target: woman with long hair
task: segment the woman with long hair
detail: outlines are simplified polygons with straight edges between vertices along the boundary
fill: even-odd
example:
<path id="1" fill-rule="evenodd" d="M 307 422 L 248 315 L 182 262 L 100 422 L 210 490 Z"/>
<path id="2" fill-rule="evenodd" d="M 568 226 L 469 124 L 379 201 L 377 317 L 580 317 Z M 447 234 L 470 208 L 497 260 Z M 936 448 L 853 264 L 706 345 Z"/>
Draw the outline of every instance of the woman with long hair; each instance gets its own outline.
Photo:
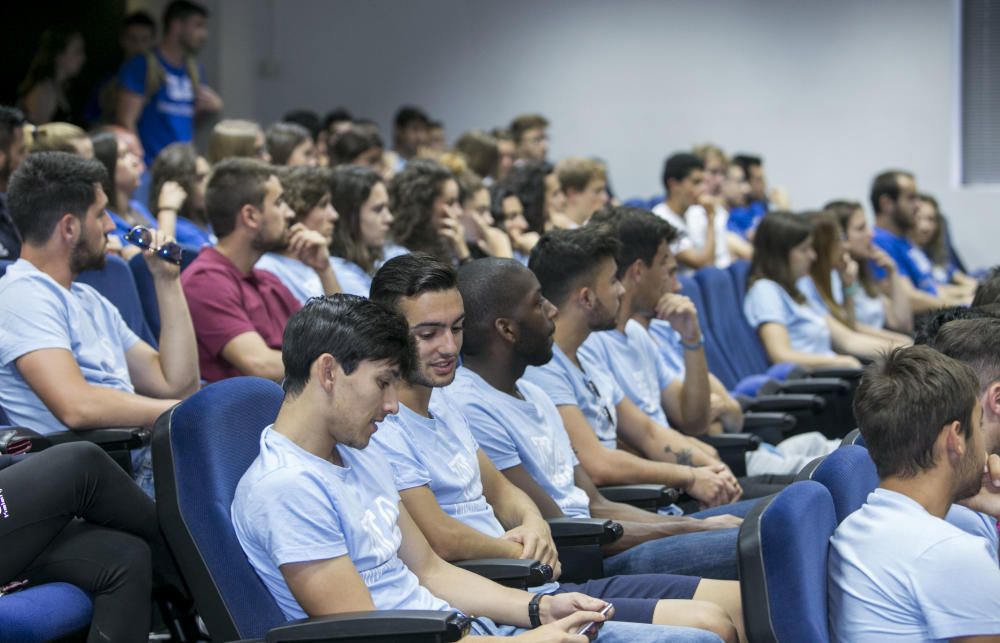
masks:
<path id="1" fill-rule="evenodd" d="M 68 82 L 78 75 L 86 59 L 85 44 L 83 37 L 78 31 L 62 28 L 50 28 L 43 33 L 39 48 L 18 91 L 18 101 L 28 120 L 37 125 L 55 121 L 72 121 L 72 110 L 66 93 Z"/>
<path id="2" fill-rule="evenodd" d="M 969 298 L 974 292 L 978 284 L 977 280 L 963 273 L 955 264 L 949 252 L 945 228 L 946 224 L 936 199 L 928 194 L 918 194 L 914 226 L 908 235 L 914 247 L 911 255 L 916 263 L 924 270 L 931 274 L 939 291 L 950 294 L 958 298 Z"/>
<path id="3" fill-rule="evenodd" d="M 373 275 L 383 261 L 383 248 L 387 242 L 393 215 L 390 210 L 388 190 L 381 176 L 371 168 L 354 165 L 336 167 L 330 174 L 331 203 L 340 218 L 333 232 L 330 261 L 343 292 L 368 297 Z"/>
<path id="4" fill-rule="evenodd" d="M 389 188 L 390 206 L 394 216 L 391 231 L 394 245 L 384 249 L 386 259 L 410 252 L 422 252 L 430 254 L 443 261 L 459 263 L 469 260 L 471 256 L 460 220 L 462 214 L 459 199 L 459 186 L 452 173 L 437 161 L 418 159 L 408 163 L 402 171 L 395 176 Z"/>
<path id="5" fill-rule="evenodd" d="M 857 367 L 861 363 L 852 356 L 836 354 L 833 349 L 831 330 L 823 314 L 810 306 L 806 298 L 797 287 L 798 280 L 807 275 L 816 257 L 812 239 L 813 227 L 808 217 L 779 211 L 767 214 L 761 221 L 754 237 L 754 254 L 748 280 L 748 288 L 743 306 L 745 317 L 758 334 L 771 362 L 791 362 L 806 367 Z"/>
<path id="6" fill-rule="evenodd" d="M 217 241 L 205 214 L 205 191 L 210 171 L 210 167 L 206 159 L 198 154 L 194 146 L 190 143 L 176 142 L 167 146 L 157 155 L 151 170 L 150 205 L 158 208 L 162 205 L 161 198 L 164 193 L 173 189 L 170 185 L 176 185 L 183 191 L 184 197 L 175 213 L 176 239 L 181 245 L 197 250 L 207 245 L 214 245 Z"/>
<path id="7" fill-rule="evenodd" d="M 836 200 L 824 205 L 824 211 L 831 213 L 837 218 L 849 256 L 858 266 L 856 283 L 857 287 L 853 292 L 854 315 L 857 322 L 873 328 L 888 328 L 907 334 L 913 332 L 913 314 L 903 277 L 898 274 L 895 263 L 890 256 L 873 242 L 873 232 L 862 206 L 858 201 Z"/>

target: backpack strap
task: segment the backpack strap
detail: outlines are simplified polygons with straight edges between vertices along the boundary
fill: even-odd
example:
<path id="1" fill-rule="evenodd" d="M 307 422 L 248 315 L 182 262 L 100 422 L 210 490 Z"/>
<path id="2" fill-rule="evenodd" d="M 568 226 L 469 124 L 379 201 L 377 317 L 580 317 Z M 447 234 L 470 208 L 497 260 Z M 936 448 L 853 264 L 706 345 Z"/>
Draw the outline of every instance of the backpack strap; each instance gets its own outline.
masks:
<path id="1" fill-rule="evenodd" d="M 152 50 L 145 54 L 146 64 L 146 72 L 144 84 L 144 100 L 147 104 L 160 89 L 165 81 L 166 71 L 156 55 Z"/>

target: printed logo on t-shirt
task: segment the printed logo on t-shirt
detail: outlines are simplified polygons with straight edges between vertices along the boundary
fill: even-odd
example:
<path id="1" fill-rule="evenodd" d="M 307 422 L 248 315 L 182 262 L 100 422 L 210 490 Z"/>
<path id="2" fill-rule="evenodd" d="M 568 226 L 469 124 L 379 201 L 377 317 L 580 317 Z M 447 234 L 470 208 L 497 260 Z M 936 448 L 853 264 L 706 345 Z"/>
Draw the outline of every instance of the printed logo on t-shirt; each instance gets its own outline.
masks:
<path id="1" fill-rule="evenodd" d="M 459 453 L 454 456 L 448 464 L 451 469 L 463 482 L 474 481 L 478 478 L 475 470 L 469 462 L 464 454 Z M 471 499 L 480 495 L 475 491 L 476 484 L 463 484 L 463 494 L 466 499 Z"/>
<path id="2" fill-rule="evenodd" d="M 386 560 L 394 556 L 396 548 L 392 535 L 397 528 L 396 522 L 397 510 L 393 503 L 383 496 L 378 496 L 374 503 L 374 509 L 370 508 L 366 510 L 360 523 L 368 538 L 373 556 L 380 561 Z"/>
<path id="3" fill-rule="evenodd" d="M 571 467 L 566 466 L 566 462 L 560 457 L 558 457 L 550 439 L 548 436 L 531 436 L 530 440 L 548 477 L 556 487 L 561 487 L 568 484 L 573 481 L 573 476 Z"/>

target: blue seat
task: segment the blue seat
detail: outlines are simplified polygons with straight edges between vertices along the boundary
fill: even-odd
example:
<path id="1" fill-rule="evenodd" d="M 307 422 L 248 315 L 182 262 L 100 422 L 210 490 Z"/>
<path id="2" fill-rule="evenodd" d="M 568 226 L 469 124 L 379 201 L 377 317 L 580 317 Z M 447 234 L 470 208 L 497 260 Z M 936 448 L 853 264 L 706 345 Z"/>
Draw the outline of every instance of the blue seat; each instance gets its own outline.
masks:
<path id="1" fill-rule="evenodd" d="M 864 438 L 861 434 L 859 429 L 854 429 L 845 436 L 842 441 L 842 446 L 853 445 L 864 447 L 866 446 Z"/>
<path id="2" fill-rule="evenodd" d="M 0 597 L 0 640 L 22 643 L 31 643 L 60 639 L 87 629 L 92 619 L 92 603 L 88 594 L 75 586 L 67 583 L 57 582 L 40 585 Z"/>
<path id="3" fill-rule="evenodd" d="M 833 500 L 838 524 L 865 503 L 869 494 L 878 487 L 879 479 L 875 466 L 866 448 L 855 445 L 844 445 L 826 456 L 812 472 L 810 479 L 824 485 L 829 491 Z"/>
<path id="4" fill-rule="evenodd" d="M 829 541 L 837 525 L 833 500 L 828 490 L 816 481 L 801 481 L 793 484 L 771 498 L 758 503 L 745 518 L 739 532 L 738 551 L 739 573 L 747 637 L 756 643 L 828 643 L 827 568 Z"/>
<path id="5" fill-rule="evenodd" d="M 256 377 L 239 377 L 211 384 L 158 418 L 154 432 L 153 453 L 157 508 L 160 525 L 213 640 L 234 640 L 268 635 L 268 640 L 319 640 L 370 636 L 377 632 L 389 640 L 407 641 L 407 635 L 421 632 L 428 641 L 457 640 L 463 632 L 453 613 L 417 611 L 378 611 L 302 620 L 286 624 L 284 615 L 248 561 L 238 541 L 230 519 L 230 508 L 238 482 L 258 454 L 261 431 L 275 420 L 284 395 L 276 383 Z M 317 638 L 277 638 L 276 631 L 310 632 Z"/>
<path id="6" fill-rule="evenodd" d="M 128 262 L 134 279 L 143 313 L 151 332 L 154 337 L 159 337 L 160 331 L 160 318 L 154 280 L 144 257 L 140 254 L 132 257 Z M 181 268 L 182 272 L 197 256 L 197 252 L 185 248 Z"/>
<path id="7" fill-rule="evenodd" d="M 707 309 L 707 315 L 712 332 L 718 337 L 726 340 L 725 347 L 730 362 L 739 378 L 765 373 L 769 367 L 769 363 L 761 343 L 755 332 L 746 321 L 743 311 L 743 296 L 737 289 L 728 271 L 713 267 L 706 267 L 696 272 L 695 277 L 703 292 Z"/>
<path id="8" fill-rule="evenodd" d="M 77 277 L 77 281 L 90 285 L 114 304 L 121 314 L 126 324 L 142 339 L 155 348 L 158 340 L 148 325 L 133 275 L 128 263 L 120 257 L 108 254 L 105 267 L 99 270 L 84 271 Z"/>
<path id="9" fill-rule="evenodd" d="M 726 357 L 726 353 L 719 341 L 703 316 L 707 308 L 701 288 L 697 281 L 689 275 L 679 275 L 679 280 L 682 287 L 682 293 L 691 299 L 699 314 L 705 346 L 705 353 L 709 371 L 719 379 L 728 390 L 735 387 L 739 380 Z"/>

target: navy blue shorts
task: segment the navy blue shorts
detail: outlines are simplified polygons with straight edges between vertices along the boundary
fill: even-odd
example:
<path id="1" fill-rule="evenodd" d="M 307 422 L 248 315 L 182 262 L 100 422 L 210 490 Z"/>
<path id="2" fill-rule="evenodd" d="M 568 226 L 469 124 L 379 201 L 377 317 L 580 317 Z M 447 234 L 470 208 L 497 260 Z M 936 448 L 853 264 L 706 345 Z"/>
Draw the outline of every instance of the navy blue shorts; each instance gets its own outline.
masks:
<path id="1" fill-rule="evenodd" d="M 691 599 L 701 581 L 700 577 L 666 574 L 639 574 L 635 575 L 623 575 L 591 580 L 583 583 L 561 583 L 559 588 L 555 593 L 580 592 L 613 603 L 616 611 L 613 620 L 638 623 L 652 623 L 655 607 L 658 601 L 664 599 Z"/>

